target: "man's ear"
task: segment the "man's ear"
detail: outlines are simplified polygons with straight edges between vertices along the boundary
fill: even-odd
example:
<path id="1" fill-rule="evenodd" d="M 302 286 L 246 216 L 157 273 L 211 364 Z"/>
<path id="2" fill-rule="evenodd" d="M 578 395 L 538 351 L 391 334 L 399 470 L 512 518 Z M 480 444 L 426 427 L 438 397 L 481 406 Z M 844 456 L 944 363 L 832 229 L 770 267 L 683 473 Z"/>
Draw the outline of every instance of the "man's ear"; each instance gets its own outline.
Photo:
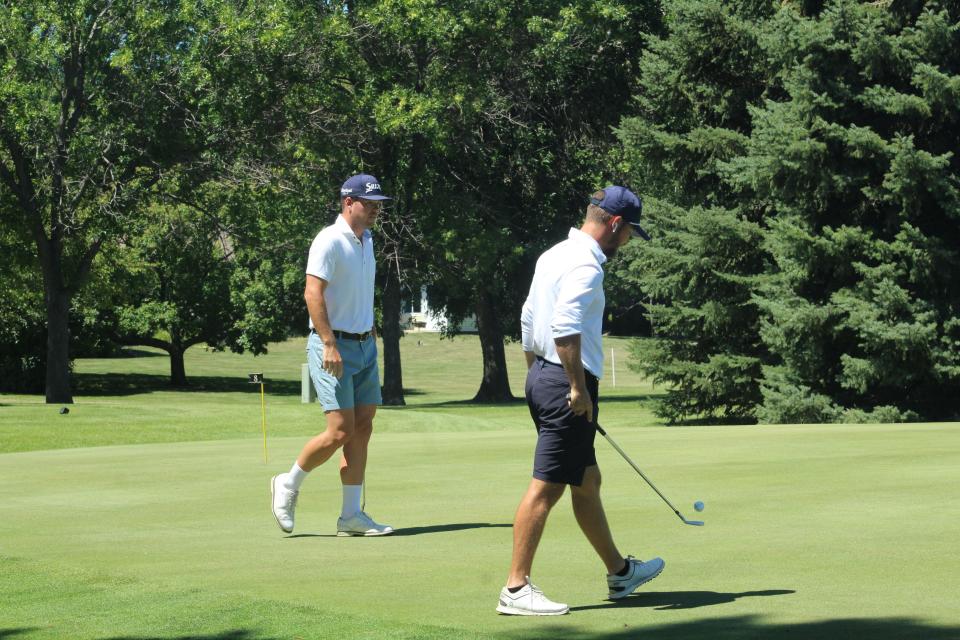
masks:
<path id="1" fill-rule="evenodd" d="M 612 232 L 616 234 L 621 227 L 622 223 L 622 216 L 613 216 L 610 221 L 611 227 Z"/>

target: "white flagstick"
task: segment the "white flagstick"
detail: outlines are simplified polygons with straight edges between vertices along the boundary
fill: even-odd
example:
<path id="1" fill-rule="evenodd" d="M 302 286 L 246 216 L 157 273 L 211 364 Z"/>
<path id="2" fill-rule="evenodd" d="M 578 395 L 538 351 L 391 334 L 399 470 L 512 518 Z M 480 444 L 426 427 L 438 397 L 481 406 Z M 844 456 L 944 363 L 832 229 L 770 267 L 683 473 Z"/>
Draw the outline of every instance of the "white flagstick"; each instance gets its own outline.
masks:
<path id="1" fill-rule="evenodd" d="M 611 348 L 611 354 L 612 376 L 612 386 L 615 387 L 616 385 L 616 380 L 615 357 L 615 353 L 613 348 Z"/>

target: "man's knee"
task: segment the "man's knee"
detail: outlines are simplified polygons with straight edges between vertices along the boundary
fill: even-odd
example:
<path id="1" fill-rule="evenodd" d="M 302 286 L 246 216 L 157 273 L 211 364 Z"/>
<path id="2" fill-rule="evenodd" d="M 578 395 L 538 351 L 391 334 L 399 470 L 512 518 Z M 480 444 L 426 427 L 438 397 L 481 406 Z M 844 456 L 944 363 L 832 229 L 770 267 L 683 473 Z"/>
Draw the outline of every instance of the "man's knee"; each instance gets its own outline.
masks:
<path id="1" fill-rule="evenodd" d="M 354 416 L 354 438 L 361 439 L 365 438 L 369 439 L 373 429 L 373 421 L 376 411 L 376 405 L 360 405 L 355 409 Z"/>
<path id="2" fill-rule="evenodd" d="M 586 469 L 582 480 L 580 486 L 574 486 L 570 489 L 574 495 L 599 495 L 602 479 L 598 466 L 591 466 Z"/>
<path id="3" fill-rule="evenodd" d="M 337 446 L 341 447 L 354 438 L 356 431 L 356 426 L 353 417 L 342 412 L 338 411 L 332 411 L 327 414 L 327 432 L 330 437 Z"/>
<path id="4" fill-rule="evenodd" d="M 537 479 L 533 479 L 528 490 L 528 499 L 534 503 L 548 508 L 552 508 L 564 493 L 566 486 L 565 484 L 547 482 Z"/>

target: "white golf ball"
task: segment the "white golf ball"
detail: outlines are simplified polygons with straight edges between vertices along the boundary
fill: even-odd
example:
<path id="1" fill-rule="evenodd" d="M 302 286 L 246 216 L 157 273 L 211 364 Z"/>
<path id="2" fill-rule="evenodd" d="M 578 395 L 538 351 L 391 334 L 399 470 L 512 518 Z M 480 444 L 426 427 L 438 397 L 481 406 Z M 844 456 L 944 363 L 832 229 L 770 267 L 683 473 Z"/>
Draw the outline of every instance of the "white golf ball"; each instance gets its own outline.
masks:
<path id="1" fill-rule="evenodd" d="M 694 507 L 697 512 L 700 512 L 704 510 L 705 506 L 703 502 L 702 501 L 698 501 L 694 503 Z"/>

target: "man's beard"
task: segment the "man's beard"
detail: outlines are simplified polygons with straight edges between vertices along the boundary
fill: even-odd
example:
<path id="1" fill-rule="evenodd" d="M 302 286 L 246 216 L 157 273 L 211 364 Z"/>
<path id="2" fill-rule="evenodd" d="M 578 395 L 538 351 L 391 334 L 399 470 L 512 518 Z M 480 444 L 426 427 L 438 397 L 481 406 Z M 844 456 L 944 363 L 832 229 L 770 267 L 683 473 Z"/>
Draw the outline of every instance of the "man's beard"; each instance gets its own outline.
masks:
<path id="1" fill-rule="evenodd" d="M 618 252 L 619 246 L 612 246 L 610 247 L 602 247 L 602 251 L 607 258 L 610 259 L 616 256 Z"/>

